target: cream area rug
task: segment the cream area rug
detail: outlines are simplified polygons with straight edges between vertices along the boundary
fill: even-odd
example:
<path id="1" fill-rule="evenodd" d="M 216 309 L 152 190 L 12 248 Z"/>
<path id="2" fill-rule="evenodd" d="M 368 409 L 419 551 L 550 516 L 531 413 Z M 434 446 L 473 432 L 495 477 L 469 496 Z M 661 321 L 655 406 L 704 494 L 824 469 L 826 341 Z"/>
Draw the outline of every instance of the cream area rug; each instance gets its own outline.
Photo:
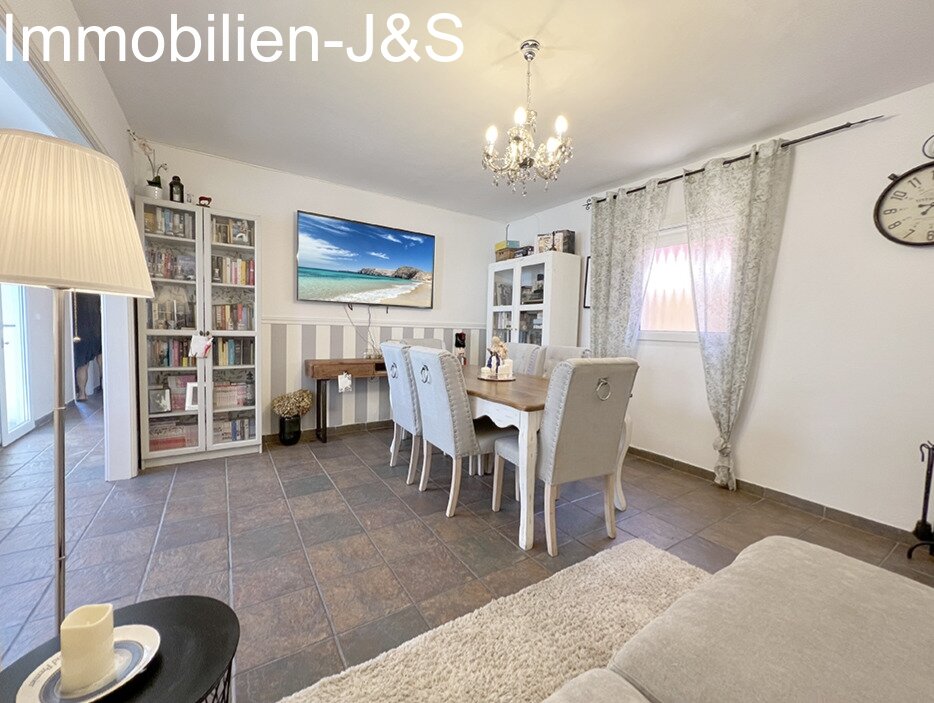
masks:
<path id="1" fill-rule="evenodd" d="M 614 653 L 638 631 L 669 607 L 676 599 L 709 577 L 705 572 L 640 540 L 632 540 L 593 556 L 515 594 L 500 598 L 466 615 L 449 622 L 375 658 L 319 682 L 287 698 L 281 703 L 325 703 L 375 701 L 390 703 L 425 703 L 499 701 L 539 703 L 575 675 L 593 668 L 606 666 Z"/>

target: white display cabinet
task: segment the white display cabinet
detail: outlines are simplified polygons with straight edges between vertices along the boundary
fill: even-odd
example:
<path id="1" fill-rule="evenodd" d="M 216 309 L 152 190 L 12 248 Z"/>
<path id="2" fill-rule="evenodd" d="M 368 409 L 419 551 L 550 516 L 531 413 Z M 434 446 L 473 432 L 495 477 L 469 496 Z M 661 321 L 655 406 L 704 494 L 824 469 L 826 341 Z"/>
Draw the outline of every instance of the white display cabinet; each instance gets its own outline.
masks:
<path id="1" fill-rule="evenodd" d="M 137 198 L 136 213 L 155 295 L 152 300 L 139 300 L 137 310 L 141 447 L 144 467 L 259 451 L 261 446 L 260 417 L 257 407 L 260 394 L 259 353 L 259 298 L 258 219 L 251 216 L 159 200 Z M 206 359 L 188 357 L 191 335 L 208 331 L 213 337 L 213 350 Z"/>
<path id="2" fill-rule="evenodd" d="M 546 252 L 490 264 L 488 276 L 488 298 L 487 339 L 497 336 L 508 342 L 570 346 L 577 346 L 580 303 L 581 257 L 559 252 Z"/>

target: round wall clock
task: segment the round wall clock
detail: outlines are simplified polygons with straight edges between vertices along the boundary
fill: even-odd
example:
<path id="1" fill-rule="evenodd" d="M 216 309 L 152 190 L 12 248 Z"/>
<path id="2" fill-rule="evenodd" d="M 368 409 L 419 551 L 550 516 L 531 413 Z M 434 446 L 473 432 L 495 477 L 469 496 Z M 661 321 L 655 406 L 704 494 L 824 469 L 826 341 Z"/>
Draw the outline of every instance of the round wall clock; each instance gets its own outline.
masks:
<path id="1" fill-rule="evenodd" d="M 892 181 L 882 193 L 876 203 L 874 220 L 877 228 L 886 237 L 900 244 L 914 246 L 934 245 L 934 161 L 930 161 L 900 175 L 893 174 L 889 177 Z M 925 145 L 923 149 L 924 155 L 934 159 L 934 136 Z"/>

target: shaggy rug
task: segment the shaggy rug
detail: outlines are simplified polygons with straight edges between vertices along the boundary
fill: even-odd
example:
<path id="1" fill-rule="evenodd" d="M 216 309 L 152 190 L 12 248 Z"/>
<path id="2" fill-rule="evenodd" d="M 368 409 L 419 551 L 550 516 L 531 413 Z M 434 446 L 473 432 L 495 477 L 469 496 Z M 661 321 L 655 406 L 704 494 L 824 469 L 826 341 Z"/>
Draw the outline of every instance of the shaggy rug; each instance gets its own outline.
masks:
<path id="1" fill-rule="evenodd" d="M 540 702 L 576 675 L 592 668 L 606 666 L 614 653 L 638 631 L 669 607 L 673 601 L 709 577 L 705 572 L 642 541 L 632 540 L 593 556 L 515 594 L 494 601 L 466 615 L 449 622 L 375 658 L 324 680 L 283 700 L 282 703 L 321 703 L 373 701 L 392 703 L 486 701 Z"/>

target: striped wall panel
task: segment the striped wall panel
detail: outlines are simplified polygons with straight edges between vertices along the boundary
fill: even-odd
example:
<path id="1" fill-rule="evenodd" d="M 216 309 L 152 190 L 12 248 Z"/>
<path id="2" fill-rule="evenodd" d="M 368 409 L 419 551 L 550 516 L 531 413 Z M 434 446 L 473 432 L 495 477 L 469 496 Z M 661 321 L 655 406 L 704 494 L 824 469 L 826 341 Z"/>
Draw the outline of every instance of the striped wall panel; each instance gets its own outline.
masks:
<path id="1" fill-rule="evenodd" d="M 314 392 L 314 382 L 304 376 L 304 359 L 362 357 L 367 350 L 366 327 L 355 328 L 349 324 L 303 324 L 297 323 L 263 323 L 261 339 L 265 377 L 262 385 L 263 419 L 263 435 L 278 432 L 278 421 L 270 407 L 271 398 L 304 387 Z M 355 383 L 351 393 L 337 393 L 336 382 L 332 382 L 328 395 L 328 419 L 330 427 L 376 422 L 390 419 L 388 382 L 384 379 L 362 379 Z M 373 326 L 369 328 L 372 338 L 379 342 L 405 338 L 440 338 L 449 350 L 453 349 L 455 330 L 467 331 L 467 352 L 470 363 L 480 363 L 486 347 L 486 330 L 481 328 Z M 314 429 L 315 419 L 313 410 L 303 418 L 303 429 Z"/>

